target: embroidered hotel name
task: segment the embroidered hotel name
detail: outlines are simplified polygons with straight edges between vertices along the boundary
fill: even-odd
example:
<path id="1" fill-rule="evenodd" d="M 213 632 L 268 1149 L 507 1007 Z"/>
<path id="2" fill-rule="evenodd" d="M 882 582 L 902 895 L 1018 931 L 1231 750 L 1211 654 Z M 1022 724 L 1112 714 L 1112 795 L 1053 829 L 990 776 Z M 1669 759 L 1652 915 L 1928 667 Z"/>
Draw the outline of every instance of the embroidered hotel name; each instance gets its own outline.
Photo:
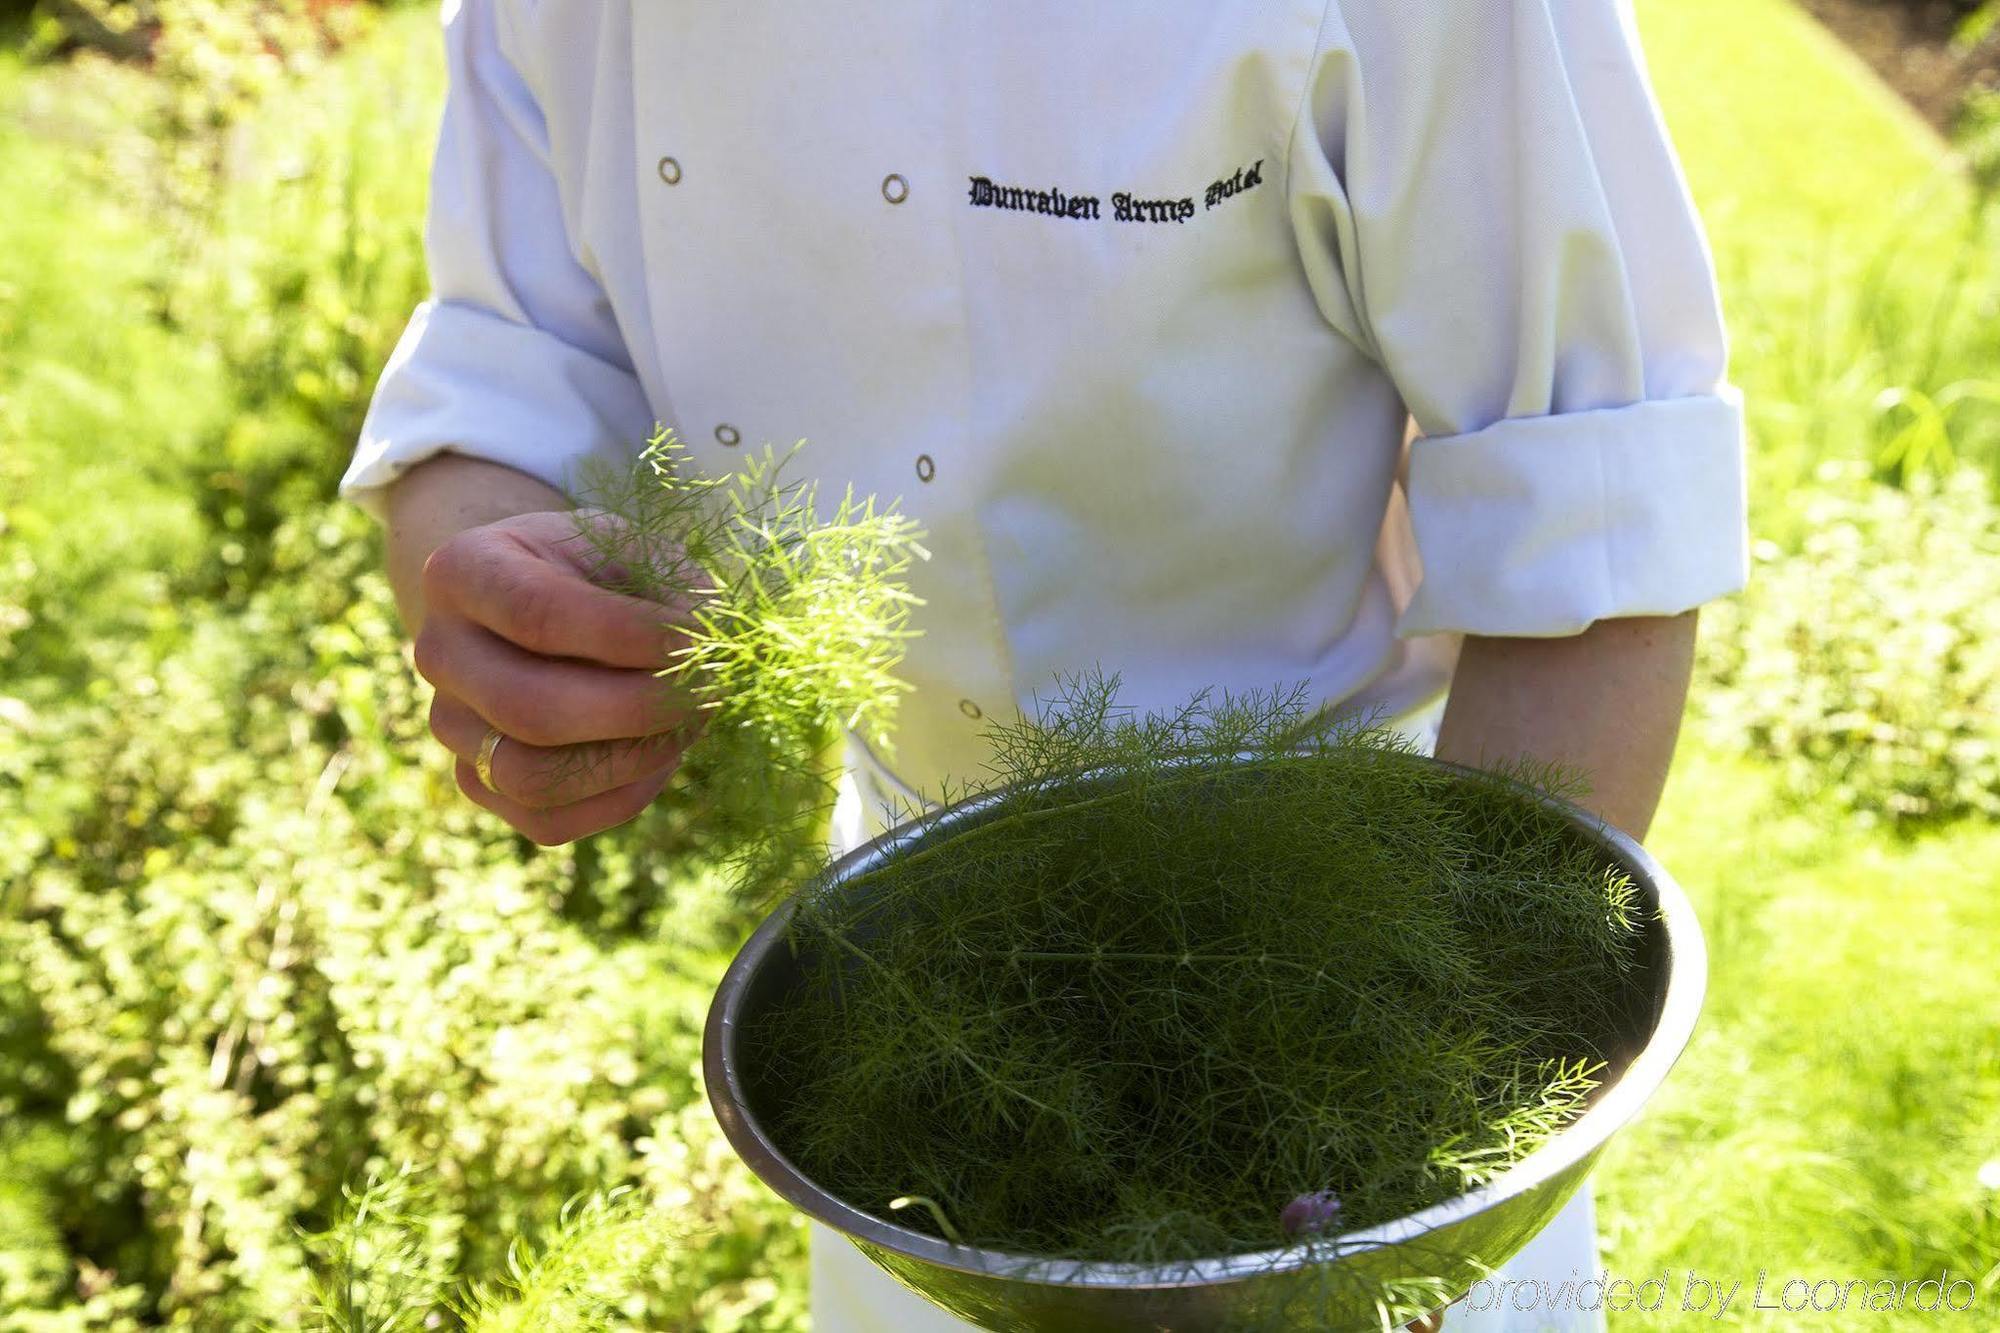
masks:
<path id="1" fill-rule="evenodd" d="M 1075 220 L 1101 220 L 1106 216 L 1097 194 L 1073 194 L 1057 188 L 1042 189 L 997 183 L 984 176 L 970 176 L 969 202 L 973 206 L 1028 212 Z M 1197 211 L 1196 197 L 1143 197 L 1122 191 L 1111 194 L 1109 216 L 1112 221 L 1147 223 L 1186 223 Z M 1209 184 L 1201 198 L 1204 211 L 1262 184 L 1262 158 L 1250 165 Z"/>

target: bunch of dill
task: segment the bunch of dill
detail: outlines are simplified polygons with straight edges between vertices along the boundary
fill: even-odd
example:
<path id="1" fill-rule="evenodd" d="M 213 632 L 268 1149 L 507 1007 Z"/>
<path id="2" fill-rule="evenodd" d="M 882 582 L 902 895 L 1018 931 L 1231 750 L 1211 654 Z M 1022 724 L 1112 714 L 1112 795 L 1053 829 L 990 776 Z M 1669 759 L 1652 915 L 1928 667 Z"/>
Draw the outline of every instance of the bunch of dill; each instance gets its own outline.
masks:
<path id="1" fill-rule="evenodd" d="M 299 1326 L 311 1333 L 415 1333 L 449 1327 L 472 1333 L 609 1333 L 630 1328 L 634 1298 L 684 1250 L 689 1232 L 672 1214 L 648 1204 L 625 1185 L 565 1202 L 551 1225 L 533 1239 L 519 1233 L 509 1241 L 504 1272 L 486 1278 L 454 1272 L 455 1238 L 441 1225 L 435 1178 L 406 1164 L 399 1171 L 372 1170 L 361 1185 L 344 1190 L 345 1205 L 329 1229 L 305 1237 L 316 1264 Z"/>
<path id="2" fill-rule="evenodd" d="M 852 731 L 890 754 L 895 707 L 908 686 L 897 675 L 916 599 L 903 580 L 913 560 L 927 557 L 916 521 L 849 488 L 828 508 L 815 481 L 786 480 L 783 470 L 802 445 L 779 457 L 768 445 L 726 476 L 696 476 L 683 443 L 664 429 L 651 438 L 634 469 L 597 466 L 579 484 L 578 536 L 599 585 L 680 610 L 679 639 L 661 673 L 662 732 L 679 732 L 688 740 L 678 790 L 708 852 L 727 863 L 742 899 L 765 904 L 809 877 L 823 861 L 826 820 L 834 805 L 842 731 Z"/>
<path id="3" fill-rule="evenodd" d="M 825 874 L 801 891 L 791 925 L 801 984 L 754 1021 L 744 1041 L 774 1138 L 809 1177 L 855 1206 L 971 1245 L 1031 1256 L 1159 1264 L 1287 1246 L 1302 1205 L 1332 1234 L 1406 1215 L 1496 1176 L 1576 1115 L 1633 1021 L 1638 925 L 1634 886 L 1573 828 L 1519 785 L 1564 788 L 1553 771 L 1473 778 L 1418 757 L 1396 734 L 1310 712 L 1303 688 L 1192 700 L 1176 712 L 1135 717 L 1116 705 L 1117 677 L 1071 677 L 1036 716 L 991 726 L 991 780 L 941 794 L 937 806 L 984 794 L 984 813 L 912 841 L 844 884 Z"/>

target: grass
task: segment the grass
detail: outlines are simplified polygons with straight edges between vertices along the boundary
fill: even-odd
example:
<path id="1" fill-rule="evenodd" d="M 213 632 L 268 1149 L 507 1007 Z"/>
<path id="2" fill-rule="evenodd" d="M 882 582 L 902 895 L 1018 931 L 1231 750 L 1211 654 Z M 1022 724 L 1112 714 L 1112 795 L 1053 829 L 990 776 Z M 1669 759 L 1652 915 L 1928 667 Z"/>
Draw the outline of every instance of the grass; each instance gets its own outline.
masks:
<path id="1" fill-rule="evenodd" d="M 2000 1158 L 2000 1058 L 1991 1017 L 2000 1010 L 2000 978 L 1991 965 L 1990 941 L 2000 934 L 2000 900 L 1990 867 L 2000 862 L 2000 830 L 1976 827 L 1912 842 L 1860 835 L 1774 802 L 1766 773 L 1744 760 L 1695 751 L 1684 756 L 1651 844 L 1693 896 L 1713 955 L 1709 998 L 1695 1040 L 1649 1113 L 1608 1151 L 1599 1178 L 1603 1261 L 1617 1274 L 1696 1273 L 1751 1285 L 1760 1272 L 1772 1275 L 1767 1291 L 1791 1277 L 1925 1278 L 1945 1269 L 1981 1282 L 1980 1308 L 2000 1300 L 2000 1191 L 1980 1182 L 1981 1167 Z M 1776 1310 L 1751 1313 L 1741 1327 L 1800 1328 L 1799 1316 Z M 1617 1327 L 1667 1326 L 1682 1316 L 1671 1308 L 1657 1316 L 1629 1315 Z M 1916 1327 L 1931 1315 L 1871 1315 L 1885 1327 Z"/>
<path id="2" fill-rule="evenodd" d="M 1977 194 L 1944 143 L 1846 48 L 1787 0 L 1639 0 L 1638 10 L 1656 85 L 1711 238 L 1730 328 L 1734 375 L 1748 399 L 1755 503 L 1760 535 L 1796 540 L 1788 497 L 1826 457 L 1879 459 L 1943 385 L 1992 380 L 2000 355 L 2000 209 L 1976 210 Z M 1957 454 L 2000 472 L 2000 405 L 1988 398 L 1955 410 L 1948 420 Z M 1882 399 L 1890 389 L 1903 389 L 1907 408 Z"/>
<path id="3" fill-rule="evenodd" d="M 165 463 L 193 452 L 202 436 L 219 430 L 228 399 L 219 368 L 189 357 L 139 304 L 137 295 L 151 266 L 151 242 L 143 218 L 105 204 L 103 187 L 79 167 L 78 145 L 62 137 L 70 100 L 45 74 L 31 77 L 11 51 L 0 52 L 0 163 L 11 199 L 36 199 L 37 206 L 0 209 L 0 491 L 5 494 L 7 522 L 36 550 L 38 562 L 100 592 L 91 602 L 100 609 L 141 601 L 148 571 L 183 569 L 196 557 L 186 537 L 198 518 L 197 504 Z M 127 449 L 135 421 L 145 423 L 143 449 Z"/>
<path id="4" fill-rule="evenodd" d="M 1935 195 L 1946 208 L 1964 200 L 1964 182 L 1943 168 L 1944 143 L 1848 49 L 1789 0 L 1638 0 L 1637 10 L 1656 88 L 1724 266 L 1736 261 L 1800 269 L 1800 241 L 1820 236 L 1871 239 L 1905 210 L 1912 196 Z M 1784 151 L 1793 145 L 1809 145 L 1814 151 Z"/>

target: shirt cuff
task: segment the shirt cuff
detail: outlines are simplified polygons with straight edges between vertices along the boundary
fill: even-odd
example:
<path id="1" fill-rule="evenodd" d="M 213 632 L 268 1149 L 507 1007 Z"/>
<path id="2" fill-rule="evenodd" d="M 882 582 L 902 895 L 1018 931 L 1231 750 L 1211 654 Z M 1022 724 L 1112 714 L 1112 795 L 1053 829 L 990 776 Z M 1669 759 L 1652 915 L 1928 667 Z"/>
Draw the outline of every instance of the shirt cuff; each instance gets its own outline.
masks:
<path id="1" fill-rule="evenodd" d="M 1725 385 L 1717 393 L 1646 401 L 1629 406 L 1505 420 L 1476 432 L 1416 440 L 1411 447 L 1407 491 L 1422 579 L 1397 625 L 1401 636 L 1453 631 L 1484 636 L 1553 637 L 1577 634 L 1601 618 L 1677 614 L 1743 588 L 1749 574 L 1742 403 L 1735 388 Z"/>
<path id="2" fill-rule="evenodd" d="M 340 494 L 379 519 L 385 515 L 385 487 L 419 462 L 447 451 L 507 465 L 568 492 L 586 458 L 630 462 L 651 434 L 652 414 L 636 376 L 545 331 L 470 305 L 434 300 L 419 305 L 379 380 L 353 458 L 340 484 Z"/>

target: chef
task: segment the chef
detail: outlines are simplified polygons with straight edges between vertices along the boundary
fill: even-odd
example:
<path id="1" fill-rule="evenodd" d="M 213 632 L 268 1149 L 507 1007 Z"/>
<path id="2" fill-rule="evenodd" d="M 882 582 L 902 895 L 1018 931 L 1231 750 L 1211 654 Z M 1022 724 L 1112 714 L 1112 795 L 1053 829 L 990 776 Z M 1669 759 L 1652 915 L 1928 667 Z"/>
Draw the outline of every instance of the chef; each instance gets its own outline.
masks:
<path id="1" fill-rule="evenodd" d="M 570 490 L 587 460 L 628 461 L 658 421 L 675 428 L 701 470 L 720 475 L 760 444 L 808 440 L 796 467 L 902 504 L 929 532 L 893 754 L 852 740 L 838 837 L 847 845 L 879 829 L 884 807 L 979 769 L 986 719 L 1031 707 L 1059 671 L 1116 670 L 1135 708 L 1303 679 L 1327 706 L 1379 711 L 1473 765 L 1531 756 L 1586 772 L 1597 812 L 1642 836 L 1660 795 L 1687 689 L 1696 608 L 1746 578 L 1742 432 L 1707 246 L 1648 81 L 1627 0 L 1124 0 L 1089 5 L 630 0 L 445 0 L 449 84 L 426 231 L 433 287 L 384 371 L 343 491 L 386 522 L 390 571 L 466 795 L 540 842 L 567 842 L 630 818 L 661 792 L 678 758 L 652 712 L 658 612 L 591 586 L 563 549 Z M 812 1300 L 819 1333 L 961 1328 L 815 1227 Z M 1587 1188 L 1502 1274 L 1561 1280 L 1598 1276 Z M 1457 1330 L 1601 1329 L 1598 1311 L 1456 1308 L 1443 1325 Z M 579 765 L 576 747 L 610 747 L 611 761 Z"/>

